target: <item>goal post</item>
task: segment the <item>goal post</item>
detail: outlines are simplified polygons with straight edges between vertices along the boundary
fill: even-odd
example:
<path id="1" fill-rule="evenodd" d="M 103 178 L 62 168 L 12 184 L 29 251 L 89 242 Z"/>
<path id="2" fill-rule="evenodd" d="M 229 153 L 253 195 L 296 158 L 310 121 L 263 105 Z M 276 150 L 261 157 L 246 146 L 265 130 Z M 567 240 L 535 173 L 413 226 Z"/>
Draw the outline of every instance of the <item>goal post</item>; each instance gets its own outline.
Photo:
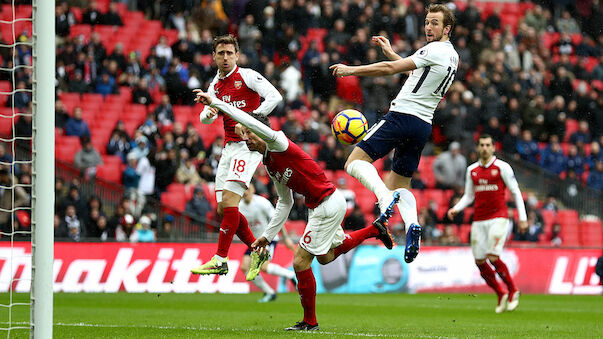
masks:
<path id="1" fill-rule="evenodd" d="M 53 272 L 54 254 L 53 250 L 54 236 L 54 211 L 55 143 L 54 137 L 55 117 L 54 113 L 55 67 L 55 28 L 54 24 L 55 2 L 44 0 L 33 0 L 32 8 L 33 12 L 33 111 L 32 127 L 33 145 L 32 154 L 33 164 L 32 181 L 33 185 L 32 196 L 32 255 L 31 312 L 31 324 L 30 337 L 35 338 L 53 338 Z"/>

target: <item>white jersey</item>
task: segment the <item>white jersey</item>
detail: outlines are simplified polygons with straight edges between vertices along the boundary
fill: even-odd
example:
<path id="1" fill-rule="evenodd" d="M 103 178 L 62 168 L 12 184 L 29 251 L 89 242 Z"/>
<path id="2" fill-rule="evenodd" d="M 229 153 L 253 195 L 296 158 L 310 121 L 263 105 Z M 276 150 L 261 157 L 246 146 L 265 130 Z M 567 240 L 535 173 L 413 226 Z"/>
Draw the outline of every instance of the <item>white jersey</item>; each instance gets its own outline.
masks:
<path id="1" fill-rule="evenodd" d="M 275 213 L 275 209 L 268 199 L 258 195 L 254 195 L 249 205 L 243 198 L 239 205 L 239 210 L 245 217 L 254 236 L 257 238 L 261 236 Z"/>
<path id="2" fill-rule="evenodd" d="M 395 99 L 391 102 L 390 111 L 393 111 L 413 115 L 429 123 L 432 122 L 434 112 L 438 104 L 453 82 L 457 71 L 459 58 L 458 54 L 455 50 L 450 41 L 433 41 L 417 51 L 410 57 L 418 69 L 413 70 Z"/>

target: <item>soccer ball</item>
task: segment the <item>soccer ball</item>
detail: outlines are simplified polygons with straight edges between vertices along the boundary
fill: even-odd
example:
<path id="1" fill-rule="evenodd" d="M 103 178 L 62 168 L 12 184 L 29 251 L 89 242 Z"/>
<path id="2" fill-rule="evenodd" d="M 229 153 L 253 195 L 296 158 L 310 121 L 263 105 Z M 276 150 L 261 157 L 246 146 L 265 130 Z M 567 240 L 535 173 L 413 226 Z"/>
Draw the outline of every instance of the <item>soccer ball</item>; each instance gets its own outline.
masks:
<path id="1" fill-rule="evenodd" d="M 334 118 L 331 125 L 332 132 L 339 142 L 346 145 L 352 145 L 358 143 L 366 134 L 368 130 L 368 124 L 366 119 L 362 113 L 353 109 L 347 109 L 338 113 Z"/>

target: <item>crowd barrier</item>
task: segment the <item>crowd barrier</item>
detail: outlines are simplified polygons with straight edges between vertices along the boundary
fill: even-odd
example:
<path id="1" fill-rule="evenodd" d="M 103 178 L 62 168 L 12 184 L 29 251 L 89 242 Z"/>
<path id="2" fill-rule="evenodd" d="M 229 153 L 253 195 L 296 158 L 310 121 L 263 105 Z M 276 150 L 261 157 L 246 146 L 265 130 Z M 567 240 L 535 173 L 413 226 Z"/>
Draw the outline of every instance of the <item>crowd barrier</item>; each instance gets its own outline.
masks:
<path id="1" fill-rule="evenodd" d="M 216 244 L 170 243 L 137 244 L 121 243 L 67 243 L 57 242 L 54 247 L 54 292 L 113 292 L 194 293 L 246 293 L 258 290 L 246 281 L 244 275 L 239 269 L 245 246 L 241 244 L 233 244 L 230 249 L 229 274 L 222 276 L 198 276 L 190 274 L 190 269 L 209 259 L 215 252 Z M 402 260 L 403 248 L 398 247 L 390 250 L 374 245 L 363 245 L 351 251 L 329 264 L 323 266 L 314 261 L 313 268 L 316 277 L 318 293 L 371 293 L 404 292 L 408 293 L 439 292 L 477 293 L 490 291 L 481 278 L 475 264 L 469 247 L 423 247 L 419 256 L 410 266 Z M 602 294 L 602 288 L 599 277 L 595 273 L 595 264 L 602 250 L 589 249 L 536 248 L 507 248 L 502 256 L 521 291 L 525 293 L 566 294 Z M 15 242 L 11 248 L 9 243 L 0 244 L 0 292 L 6 292 L 11 288 L 17 292 L 29 292 L 31 280 L 31 244 Z M 294 253 L 279 244 L 275 252 L 274 262 L 290 269 Z M 292 285 L 283 280 L 266 274 L 264 279 L 279 291 L 291 291 Z"/>

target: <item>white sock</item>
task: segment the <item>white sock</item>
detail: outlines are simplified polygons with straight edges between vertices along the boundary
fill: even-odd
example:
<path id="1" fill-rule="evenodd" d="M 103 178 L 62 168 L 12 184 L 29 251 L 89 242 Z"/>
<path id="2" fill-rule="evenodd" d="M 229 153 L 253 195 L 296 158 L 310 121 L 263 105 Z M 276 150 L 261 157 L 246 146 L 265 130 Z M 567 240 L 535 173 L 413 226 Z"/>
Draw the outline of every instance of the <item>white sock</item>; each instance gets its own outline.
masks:
<path id="1" fill-rule="evenodd" d="M 294 279 L 295 277 L 295 273 L 279 265 L 272 263 L 268 263 L 267 270 L 266 268 L 266 273 L 270 274 L 275 275 L 289 279 Z"/>
<path id="2" fill-rule="evenodd" d="M 215 256 L 214 254 L 214 258 L 215 258 L 221 263 L 227 261 L 227 258 L 223 257 L 220 256 L 216 254 Z"/>
<path id="3" fill-rule="evenodd" d="M 415 198 L 413 194 L 408 189 L 402 188 L 397 190 L 400 194 L 400 200 L 397 205 L 399 209 L 401 215 L 404 221 L 406 226 L 406 231 L 408 228 L 411 224 L 418 224 L 417 207 Z"/>
<path id="4" fill-rule="evenodd" d="M 390 192 L 379 175 L 375 167 L 370 163 L 366 161 L 362 160 L 353 160 L 347 167 L 347 173 L 360 181 L 366 188 L 370 190 L 376 195 L 377 199 L 379 199 L 386 195 Z"/>
<path id="5" fill-rule="evenodd" d="M 258 274 L 254 280 L 252 280 L 252 283 L 262 290 L 264 293 L 269 294 L 275 294 L 275 292 L 265 281 L 262 276 Z"/>

